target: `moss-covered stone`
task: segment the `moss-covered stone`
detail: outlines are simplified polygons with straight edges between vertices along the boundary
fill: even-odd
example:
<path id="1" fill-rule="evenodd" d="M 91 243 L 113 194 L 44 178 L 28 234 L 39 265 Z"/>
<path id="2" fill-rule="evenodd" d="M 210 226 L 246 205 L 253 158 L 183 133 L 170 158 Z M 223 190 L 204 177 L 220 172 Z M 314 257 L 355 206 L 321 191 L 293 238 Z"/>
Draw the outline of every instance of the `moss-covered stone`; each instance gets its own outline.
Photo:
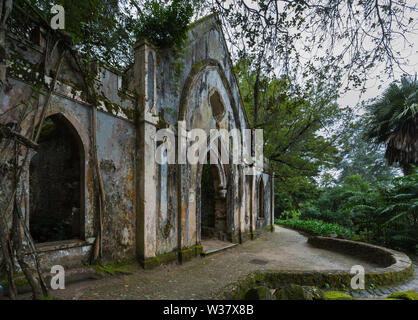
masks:
<path id="1" fill-rule="evenodd" d="M 184 262 L 189 261 L 194 257 L 198 256 L 202 253 L 203 249 L 202 245 L 199 244 L 188 248 L 180 250 L 179 249 L 179 254 L 180 262 Z"/>
<path id="2" fill-rule="evenodd" d="M 107 274 L 111 275 L 120 274 L 129 274 L 129 268 L 130 270 L 133 262 L 133 261 L 129 260 L 123 261 L 118 260 L 117 262 L 113 264 L 99 265 L 100 264 L 91 265 L 91 267 L 95 269 L 95 273 L 100 276 L 104 276 Z"/>
<path id="3" fill-rule="evenodd" d="M 401 291 L 392 293 L 388 298 L 391 299 L 411 300 L 418 300 L 418 292 L 417 292 L 414 290 L 410 290 L 406 291 Z"/>
<path id="4" fill-rule="evenodd" d="M 310 300 L 312 299 L 310 295 L 307 295 L 303 287 L 298 285 L 292 284 L 291 285 L 281 288 L 278 289 L 275 294 L 274 297 L 275 300 Z"/>
<path id="5" fill-rule="evenodd" d="M 175 250 L 171 252 L 158 255 L 156 257 L 145 259 L 140 259 L 139 261 L 141 265 L 144 269 L 152 269 L 161 265 L 162 264 L 166 264 L 171 263 L 177 261 L 181 263 L 191 260 L 192 258 L 200 255 L 203 250 L 202 244 L 199 244 L 194 246 L 187 248 L 179 250 Z"/>
<path id="6" fill-rule="evenodd" d="M 326 300 L 354 300 L 356 299 L 342 292 L 338 291 L 329 291 L 323 293 L 323 298 Z"/>
<path id="7" fill-rule="evenodd" d="M 264 229 L 269 232 L 274 232 L 275 228 L 274 225 L 269 225 L 264 228 Z"/>
<path id="8" fill-rule="evenodd" d="M 22 277 L 16 278 L 14 280 L 15 286 L 18 287 L 22 287 L 28 284 L 28 283 L 27 279 L 23 276 Z M 7 279 L 4 279 L 0 281 L 0 283 L 4 288 L 8 288 L 9 284 Z"/>
<path id="9" fill-rule="evenodd" d="M 270 296 L 268 288 L 263 286 L 258 286 L 247 291 L 244 296 L 244 300 L 269 300 Z"/>
<path id="10" fill-rule="evenodd" d="M 160 259 L 157 257 L 152 257 L 154 258 L 140 259 L 139 262 L 144 269 L 147 270 L 152 269 L 159 266 L 161 263 L 160 264 Z"/>

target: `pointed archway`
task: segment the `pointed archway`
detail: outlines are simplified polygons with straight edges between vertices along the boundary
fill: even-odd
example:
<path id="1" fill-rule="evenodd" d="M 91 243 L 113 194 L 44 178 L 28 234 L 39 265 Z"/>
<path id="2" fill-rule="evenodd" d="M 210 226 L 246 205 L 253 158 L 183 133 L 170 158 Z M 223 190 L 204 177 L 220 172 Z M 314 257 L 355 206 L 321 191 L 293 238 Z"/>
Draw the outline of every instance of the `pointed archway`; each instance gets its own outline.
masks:
<path id="1" fill-rule="evenodd" d="M 41 243 L 77 239 L 82 238 L 84 212 L 83 198 L 84 192 L 84 147 L 76 130 L 68 120 L 62 114 L 54 114 L 45 119 L 39 142 L 40 147 L 36 155 L 31 159 L 29 171 L 30 205 L 29 227 L 35 242 Z"/>
<path id="2" fill-rule="evenodd" d="M 220 174 L 217 165 L 207 163 L 202 165 L 201 172 L 200 197 L 200 211 L 201 239 L 212 239 L 227 240 L 227 196 L 226 187 L 221 184 Z"/>

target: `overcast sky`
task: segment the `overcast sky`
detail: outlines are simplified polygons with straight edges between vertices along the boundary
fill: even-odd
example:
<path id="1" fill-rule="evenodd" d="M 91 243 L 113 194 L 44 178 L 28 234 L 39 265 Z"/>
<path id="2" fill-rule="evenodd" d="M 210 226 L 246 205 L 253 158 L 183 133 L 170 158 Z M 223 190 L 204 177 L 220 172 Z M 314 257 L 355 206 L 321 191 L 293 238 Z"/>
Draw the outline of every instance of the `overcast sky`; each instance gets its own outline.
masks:
<path id="1" fill-rule="evenodd" d="M 354 107 L 361 101 L 377 97 L 382 94 L 391 82 L 395 80 L 399 80 L 404 72 L 413 75 L 418 72 L 418 33 L 413 34 L 406 34 L 407 41 L 414 46 L 411 49 L 405 42 L 397 41 L 394 45 L 395 51 L 399 51 L 404 58 L 407 58 L 408 62 L 406 60 L 402 66 L 402 70 L 396 66 L 394 69 L 394 73 L 390 78 L 389 75 L 385 75 L 384 66 L 377 66 L 375 70 L 371 70 L 367 75 L 366 90 L 362 95 L 359 90 L 352 90 L 342 95 L 338 101 L 341 106 L 347 106 Z M 258 8 L 257 1 L 249 0 L 244 0 L 249 7 Z M 412 7 L 417 5 L 417 0 L 406 0 L 406 4 Z M 418 21 L 418 15 L 416 11 L 412 17 L 416 21 Z M 226 0 L 223 5 L 227 7 L 231 0 Z M 378 75 L 382 78 L 377 81 L 376 77 Z M 362 44 L 367 48 L 368 44 Z M 326 44 L 323 49 L 326 50 Z M 302 45 L 300 45 L 301 49 L 302 49 Z M 336 51 L 338 52 L 338 46 Z M 296 44 L 297 48 L 299 45 Z"/>
<path id="2" fill-rule="evenodd" d="M 361 95 L 359 90 L 352 90 L 343 95 L 338 101 L 341 106 L 349 106 L 354 107 L 359 101 L 359 99 L 366 100 L 380 96 L 392 81 L 400 79 L 403 73 L 399 68 L 395 68 L 393 77 L 384 77 L 385 81 L 383 82 L 376 80 L 376 74 L 384 74 L 383 66 L 371 72 L 368 77 L 367 88 L 366 92 Z M 412 48 L 405 47 L 402 43 L 397 44 L 396 48 L 407 57 L 409 61 L 407 65 L 403 65 L 402 67 L 408 74 L 413 75 L 418 73 L 418 34 L 408 36 L 408 40 L 415 46 Z M 380 84 L 382 88 L 378 88 Z M 418 17 L 414 18 L 418 19 Z"/>

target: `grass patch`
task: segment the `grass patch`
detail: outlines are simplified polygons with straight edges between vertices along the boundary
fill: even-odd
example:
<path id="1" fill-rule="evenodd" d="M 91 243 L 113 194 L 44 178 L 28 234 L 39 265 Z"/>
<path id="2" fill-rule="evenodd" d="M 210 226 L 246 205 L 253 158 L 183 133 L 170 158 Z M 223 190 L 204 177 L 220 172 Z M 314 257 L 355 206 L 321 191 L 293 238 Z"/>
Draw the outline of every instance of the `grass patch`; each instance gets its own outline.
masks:
<path id="1" fill-rule="evenodd" d="M 100 265 L 101 264 L 90 265 L 96 270 L 96 274 L 100 276 L 103 276 L 107 274 L 109 275 L 122 274 L 131 274 L 132 266 L 129 262 L 124 262 L 118 261 L 118 262 L 114 264 Z"/>
<path id="2" fill-rule="evenodd" d="M 332 234 L 342 235 L 351 239 L 356 235 L 353 232 L 339 225 L 335 224 L 326 223 L 322 221 L 314 220 L 307 220 L 289 219 L 283 220 L 275 219 L 275 223 L 290 228 L 308 233 L 312 235 L 319 236 L 328 236 Z"/>
<path id="3" fill-rule="evenodd" d="M 14 279 L 14 284 L 15 282 L 16 287 L 21 287 L 27 284 L 29 284 L 28 283 L 27 279 L 23 277 L 24 278 Z M 0 283 L 4 288 L 8 288 L 9 284 L 8 280 L 6 279 L 4 279 L 0 281 Z"/>
<path id="4" fill-rule="evenodd" d="M 354 298 L 342 292 L 336 291 L 327 291 L 329 292 L 324 292 L 323 295 L 325 300 L 355 300 Z"/>
<path id="5" fill-rule="evenodd" d="M 411 300 L 418 300 L 418 294 L 417 292 L 413 290 L 408 290 L 410 291 L 401 291 L 392 293 L 388 298 L 392 299 Z"/>

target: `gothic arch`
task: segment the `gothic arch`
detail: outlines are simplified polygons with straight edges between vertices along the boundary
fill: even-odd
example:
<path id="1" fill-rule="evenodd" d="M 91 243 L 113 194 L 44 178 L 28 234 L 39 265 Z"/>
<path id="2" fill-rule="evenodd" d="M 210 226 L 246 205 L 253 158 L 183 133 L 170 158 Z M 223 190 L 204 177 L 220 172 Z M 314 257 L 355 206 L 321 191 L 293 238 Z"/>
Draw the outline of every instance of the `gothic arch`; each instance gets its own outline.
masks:
<path id="1" fill-rule="evenodd" d="M 215 69 L 218 73 L 227 92 L 228 96 L 232 109 L 234 117 L 236 128 L 241 128 L 241 124 L 239 118 L 239 113 L 238 106 L 236 102 L 232 92 L 231 87 L 225 73 L 221 65 L 217 60 L 211 59 L 205 59 L 195 64 L 187 78 L 183 87 L 180 99 L 180 104 L 179 108 L 178 121 L 182 121 L 186 120 L 187 115 L 188 111 L 188 104 L 190 97 L 191 90 L 192 90 L 196 83 L 196 82 L 205 71 L 211 69 Z"/>
<path id="2" fill-rule="evenodd" d="M 53 119 L 65 127 L 64 130 L 73 137 L 75 143 L 76 143 L 79 155 L 79 190 L 80 194 L 79 203 L 80 207 L 78 212 L 79 216 L 78 239 L 86 239 L 86 223 L 89 219 L 87 217 L 90 206 L 89 203 L 92 199 L 88 199 L 89 195 L 87 188 L 88 185 L 87 180 L 89 157 L 89 139 L 88 135 L 78 120 L 68 113 L 64 111 L 50 110 L 45 114 L 45 119 Z M 30 185 L 31 173 L 28 166 L 26 181 L 28 186 Z M 31 209 L 28 210 L 29 217 L 28 222 L 30 221 L 31 213 Z M 30 163 L 32 163 L 35 152 L 30 159 Z"/>
<path id="3" fill-rule="evenodd" d="M 257 211 L 258 213 L 257 218 L 265 219 L 265 185 L 263 177 L 263 173 L 258 181 L 257 188 L 258 192 Z"/>

